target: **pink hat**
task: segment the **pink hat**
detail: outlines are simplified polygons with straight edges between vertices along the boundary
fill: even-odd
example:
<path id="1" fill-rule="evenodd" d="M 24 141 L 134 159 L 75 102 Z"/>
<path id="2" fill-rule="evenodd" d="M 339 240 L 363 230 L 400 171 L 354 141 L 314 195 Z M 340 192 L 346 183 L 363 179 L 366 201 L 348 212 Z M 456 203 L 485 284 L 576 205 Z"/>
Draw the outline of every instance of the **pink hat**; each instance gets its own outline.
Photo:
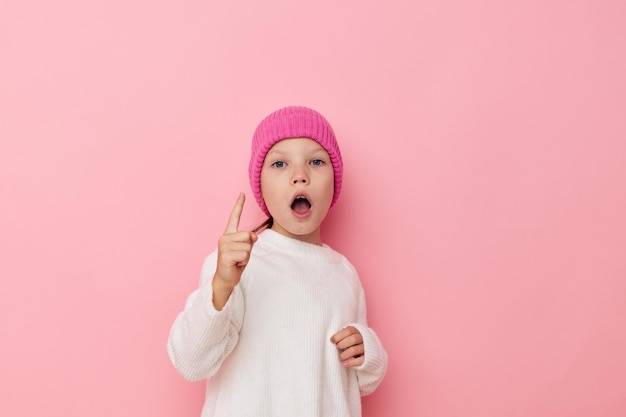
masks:
<path id="1" fill-rule="evenodd" d="M 283 139 L 306 137 L 315 140 L 328 152 L 334 171 L 334 194 L 331 207 L 335 204 L 341 191 L 343 166 L 342 159 L 335 135 L 328 121 L 318 112 L 309 108 L 298 106 L 291 106 L 282 108 L 272 113 L 262 120 L 256 129 L 253 136 L 251 157 L 249 165 L 249 175 L 252 191 L 261 209 L 269 216 L 271 215 L 268 210 L 262 197 L 260 179 L 261 171 L 266 155 L 274 144 Z"/>

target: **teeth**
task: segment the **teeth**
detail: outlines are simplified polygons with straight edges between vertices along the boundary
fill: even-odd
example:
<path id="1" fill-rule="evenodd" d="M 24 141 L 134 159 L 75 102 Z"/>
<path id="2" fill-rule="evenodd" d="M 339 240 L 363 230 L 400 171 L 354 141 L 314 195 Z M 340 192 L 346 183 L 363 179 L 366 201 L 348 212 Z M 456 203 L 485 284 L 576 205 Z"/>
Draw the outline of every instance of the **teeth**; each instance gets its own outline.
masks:
<path id="1" fill-rule="evenodd" d="M 311 208 L 311 204 L 305 195 L 297 195 L 292 202 L 291 207 L 292 209 L 301 213 L 305 212 L 306 210 Z"/>

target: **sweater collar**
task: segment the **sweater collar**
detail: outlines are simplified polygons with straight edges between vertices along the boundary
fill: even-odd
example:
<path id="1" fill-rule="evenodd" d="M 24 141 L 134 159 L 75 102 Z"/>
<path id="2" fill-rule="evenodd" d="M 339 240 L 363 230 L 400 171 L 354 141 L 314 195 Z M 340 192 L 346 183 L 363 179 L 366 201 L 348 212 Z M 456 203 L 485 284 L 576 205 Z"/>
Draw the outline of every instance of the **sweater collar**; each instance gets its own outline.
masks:
<path id="1" fill-rule="evenodd" d="M 259 238 L 273 247 L 290 253 L 294 255 L 301 254 L 307 257 L 311 257 L 318 258 L 323 261 L 329 262 L 339 262 L 341 259 L 341 255 L 329 246 L 326 244 L 318 245 L 292 238 L 279 233 L 271 229 L 267 229 L 259 234 Z"/>

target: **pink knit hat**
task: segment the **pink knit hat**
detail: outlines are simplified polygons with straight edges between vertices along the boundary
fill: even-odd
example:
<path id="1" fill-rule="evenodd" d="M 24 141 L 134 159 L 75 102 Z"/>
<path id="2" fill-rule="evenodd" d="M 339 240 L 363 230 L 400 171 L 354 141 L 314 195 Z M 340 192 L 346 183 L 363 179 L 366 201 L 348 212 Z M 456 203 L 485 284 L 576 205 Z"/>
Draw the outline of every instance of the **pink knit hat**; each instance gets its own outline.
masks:
<path id="1" fill-rule="evenodd" d="M 251 157 L 249 165 L 249 177 L 252 191 L 261 209 L 269 216 L 271 215 L 268 210 L 262 197 L 260 179 L 261 171 L 266 155 L 274 144 L 283 139 L 306 137 L 315 140 L 328 152 L 334 171 L 334 194 L 331 207 L 335 204 L 341 192 L 343 167 L 342 159 L 335 135 L 328 121 L 318 112 L 309 108 L 298 106 L 291 106 L 282 108 L 272 113 L 262 120 L 256 129 L 253 136 Z"/>

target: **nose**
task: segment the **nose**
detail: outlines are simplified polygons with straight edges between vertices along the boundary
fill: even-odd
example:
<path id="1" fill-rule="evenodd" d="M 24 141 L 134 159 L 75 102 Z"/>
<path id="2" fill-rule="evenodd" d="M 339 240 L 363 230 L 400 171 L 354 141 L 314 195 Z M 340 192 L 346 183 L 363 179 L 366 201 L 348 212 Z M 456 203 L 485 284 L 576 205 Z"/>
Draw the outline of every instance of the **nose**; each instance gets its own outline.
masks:
<path id="1" fill-rule="evenodd" d="M 305 184 L 309 182 L 308 176 L 305 170 L 301 168 L 294 170 L 292 177 L 292 184 L 296 185 L 296 184 L 300 183 Z"/>

